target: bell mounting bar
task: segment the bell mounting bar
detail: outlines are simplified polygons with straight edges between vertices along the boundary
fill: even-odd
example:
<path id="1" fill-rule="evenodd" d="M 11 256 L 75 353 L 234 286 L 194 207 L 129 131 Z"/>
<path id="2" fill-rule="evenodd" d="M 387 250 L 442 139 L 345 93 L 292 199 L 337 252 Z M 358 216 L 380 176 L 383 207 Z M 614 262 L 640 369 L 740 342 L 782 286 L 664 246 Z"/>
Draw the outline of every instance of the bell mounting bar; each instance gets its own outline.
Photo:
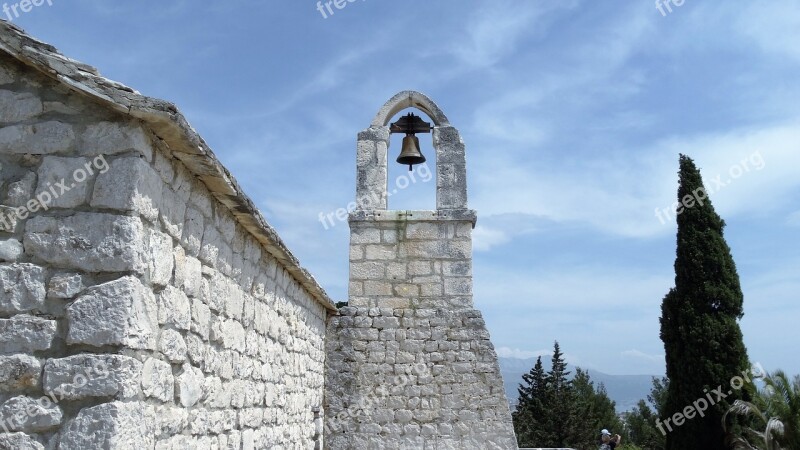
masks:
<path id="1" fill-rule="evenodd" d="M 397 121 L 390 125 L 390 133 L 403 133 L 410 135 L 420 133 L 430 133 L 433 128 L 430 123 L 424 121 L 419 117 L 409 112 L 407 115 L 402 117 Z"/>

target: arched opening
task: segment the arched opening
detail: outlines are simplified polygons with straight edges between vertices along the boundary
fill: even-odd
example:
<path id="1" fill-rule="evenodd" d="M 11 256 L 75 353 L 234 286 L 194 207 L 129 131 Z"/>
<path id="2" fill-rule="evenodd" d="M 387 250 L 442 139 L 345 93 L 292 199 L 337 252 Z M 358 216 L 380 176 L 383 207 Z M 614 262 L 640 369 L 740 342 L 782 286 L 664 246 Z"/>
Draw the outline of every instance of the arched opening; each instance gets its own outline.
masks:
<path id="1" fill-rule="evenodd" d="M 390 137 L 390 142 L 387 157 L 388 161 L 387 194 L 387 206 L 389 210 L 436 210 L 436 166 L 437 158 L 434 146 L 432 133 L 420 133 L 415 135 L 419 140 L 420 150 L 426 159 L 425 163 L 414 165 L 412 170 L 396 161 L 402 149 L 404 133 L 393 133 Z M 414 107 L 403 109 L 390 118 L 391 123 L 410 112 L 427 122 L 434 123 L 433 119 L 425 113 Z"/>

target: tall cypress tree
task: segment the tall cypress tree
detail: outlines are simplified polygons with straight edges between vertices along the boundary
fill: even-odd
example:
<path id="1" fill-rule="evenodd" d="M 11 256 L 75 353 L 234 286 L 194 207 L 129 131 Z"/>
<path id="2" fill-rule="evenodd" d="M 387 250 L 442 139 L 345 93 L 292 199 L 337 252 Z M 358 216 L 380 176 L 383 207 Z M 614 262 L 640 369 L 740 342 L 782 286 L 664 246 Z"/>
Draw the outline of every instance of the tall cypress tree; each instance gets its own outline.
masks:
<path id="1" fill-rule="evenodd" d="M 735 399 L 749 399 L 749 392 L 732 390 L 729 383 L 734 376 L 740 375 L 750 366 L 738 322 L 743 317 L 743 297 L 736 268 L 730 250 L 723 237 L 724 222 L 716 213 L 706 193 L 701 176 L 693 161 L 685 155 L 680 155 L 678 201 L 685 205 L 678 209 L 677 253 L 675 263 L 675 285 L 663 299 L 661 322 L 661 337 L 665 346 L 667 375 L 669 382 L 663 422 L 700 400 L 710 398 L 717 404 L 709 405 L 704 417 L 695 416 L 678 425 L 673 421 L 669 423 L 666 445 L 666 450 L 725 450 L 724 440 L 725 434 L 721 421 L 723 414 Z M 723 399 L 712 391 L 722 386 Z"/>

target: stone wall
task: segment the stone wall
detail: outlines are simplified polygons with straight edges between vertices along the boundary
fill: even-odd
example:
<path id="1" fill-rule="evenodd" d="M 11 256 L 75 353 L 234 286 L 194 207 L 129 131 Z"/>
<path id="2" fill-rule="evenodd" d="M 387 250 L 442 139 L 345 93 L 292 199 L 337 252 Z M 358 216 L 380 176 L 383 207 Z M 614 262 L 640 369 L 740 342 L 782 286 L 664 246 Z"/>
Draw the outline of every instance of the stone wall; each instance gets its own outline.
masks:
<path id="1" fill-rule="evenodd" d="M 495 351 L 480 312 L 472 307 L 471 256 L 471 221 L 441 218 L 435 221 L 430 212 L 417 211 L 417 215 L 429 217 L 419 220 L 395 221 L 397 212 L 382 212 L 389 219 L 351 220 L 351 268 L 350 305 L 329 321 L 327 342 L 326 443 L 333 449 L 424 449 L 516 449 L 516 442 Z"/>
<path id="2" fill-rule="evenodd" d="M 206 181 L 217 163 L 197 150 L 191 157 L 175 153 L 167 141 L 175 136 L 89 100 L 59 75 L 59 82 L 0 52 L 0 229 L 0 448 L 120 449 L 171 448 L 314 448 L 315 440 L 314 409 L 322 404 L 324 380 L 326 303 L 305 287 L 314 280 L 298 280 L 299 268 L 276 258 L 284 253 L 265 251 L 266 237 L 256 237 L 242 225 L 246 210 L 229 206 L 242 198 L 214 194 Z M 139 93 L 94 77 L 93 81 L 134 99 Z M 77 65 L 68 69 L 93 78 L 91 67 Z M 204 174 L 187 168 L 181 159 L 206 168 Z M 53 67 L 78 64 L 56 58 Z"/>

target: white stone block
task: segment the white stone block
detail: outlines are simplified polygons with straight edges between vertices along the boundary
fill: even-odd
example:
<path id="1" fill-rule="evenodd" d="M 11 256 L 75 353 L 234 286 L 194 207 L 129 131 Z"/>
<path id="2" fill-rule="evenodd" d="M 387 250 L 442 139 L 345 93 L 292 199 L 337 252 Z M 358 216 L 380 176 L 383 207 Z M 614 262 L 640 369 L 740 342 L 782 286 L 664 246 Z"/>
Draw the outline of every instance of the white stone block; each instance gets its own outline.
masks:
<path id="1" fill-rule="evenodd" d="M 48 284 L 47 297 L 49 298 L 68 299 L 73 297 L 83 291 L 85 287 L 82 275 L 77 273 L 65 273 L 54 275 Z"/>
<path id="2" fill-rule="evenodd" d="M 0 356 L 0 392 L 16 392 L 38 387 L 41 383 L 42 365 L 38 359 L 28 355 L 19 354 L 8 356 Z"/>
<path id="3" fill-rule="evenodd" d="M 8 123 L 19 122 L 33 118 L 39 115 L 43 112 L 43 106 L 40 98 L 33 93 L 21 92 L 15 92 L 7 90 L 0 90 L 0 122 Z"/>
<path id="4" fill-rule="evenodd" d="M 177 378 L 175 382 L 176 394 L 179 402 L 183 407 L 188 408 L 192 407 L 200 401 L 203 395 L 203 387 L 204 379 L 202 371 L 185 362 L 182 373 Z"/>
<path id="5" fill-rule="evenodd" d="M 42 444 L 35 440 L 30 436 L 24 433 L 19 432 L 15 433 L 0 433 L 0 449 L 19 450 L 44 450 L 45 448 Z"/>
<path id="6" fill-rule="evenodd" d="M 191 308 L 189 299 L 181 290 L 172 286 L 168 286 L 158 295 L 158 315 L 160 324 L 170 324 L 181 330 L 189 330 L 191 326 Z"/>
<path id="7" fill-rule="evenodd" d="M 161 332 L 159 347 L 159 351 L 171 362 L 176 363 L 182 363 L 186 361 L 187 355 L 187 345 L 182 335 L 177 331 L 168 329 Z"/>
<path id="8" fill-rule="evenodd" d="M 31 353 L 50 349 L 56 334 L 57 325 L 56 321 L 43 319 L 27 315 L 18 315 L 8 319 L 0 319 L 0 353 Z"/>
<path id="9" fill-rule="evenodd" d="M 155 447 L 155 418 L 152 409 L 144 407 L 141 403 L 132 403 L 112 402 L 82 409 L 75 419 L 71 420 L 61 431 L 59 446 L 59 450 L 79 450 L 94 449 L 117 450 L 149 449 Z"/>
<path id="10" fill-rule="evenodd" d="M 45 432 L 58 428 L 62 422 L 63 416 L 61 409 L 50 400 L 45 397 L 39 401 L 33 398 L 25 396 L 18 396 L 9 399 L 0 406 L 0 422 L 8 427 L 9 431 L 21 431 L 34 433 Z"/>
<path id="11" fill-rule="evenodd" d="M 56 121 L 51 121 L 28 125 L 19 125 L 11 126 L 0 129 L 0 153 L 44 155 L 58 153 L 65 153 L 71 151 L 74 145 L 75 139 L 74 131 L 71 125 Z"/>
<path id="12" fill-rule="evenodd" d="M 146 396 L 155 398 L 164 402 L 167 402 L 173 399 L 174 395 L 175 384 L 171 365 L 163 361 L 152 358 L 148 358 L 142 367 L 142 391 Z"/>
<path id="13" fill-rule="evenodd" d="M 18 209 L 4 206 L 0 206 L 0 231 L 10 233 L 16 233 L 17 229 L 17 226 L 19 222 Z"/>
<path id="14" fill-rule="evenodd" d="M 111 122 L 102 122 L 90 125 L 86 129 L 81 138 L 80 152 L 84 155 L 111 155 L 132 152 L 142 155 L 148 161 L 152 161 L 153 149 L 148 135 L 139 124 L 133 121 L 129 123 Z"/>
<path id="15" fill-rule="evenodd" d="M 111 162 L 109 170 L 97 177 L 90 205 L 96 208 L 107 208 L 125 211 L 135 211 L 152 222 L 156 221 L 158 217 L 158 207 L 161 201 L 162 195 L 163 182 L 151 166 L 139 157 L 124 157 Z"/>
<path id="16" fill-rule="evenodd" d="M 69 326 L 67 337 L 67 344 L 83 344 L 97 347 L 105 345 L 121 345 L 136 349 L 155 349 L 157 332 L 157 309 L 155 299 L 151 291 L 147 288 L 135 277 L 128 276 L 120 279 L 90 288 L 67 307 L 67 315 Z"/>
<path id="17" fill-rule="evenodd" d="M 86 158 L 76 158 L 53 156 L 43 157 L 43 161 L 38 171 L 38 183 L 35 196 L 43 201 L 52 200 L 47 204 L 42 203 L 42 208 L 73 208 L 82 205 L 86 202 L 90 183 L 93 178 L 86 169 L 87 164 L 92 167 L 90 160 Z M 77 170 L 86 175 L 85 181 L 79 182 L 74 179 Z"/>
<path id="18" fill-rule="evenodd" d="M 27 172 L 22 178 L 14 182 L 8 184 L 8 191 L 4 204 L 11 206 L 25 206 L 33 197 L 34 190 L 37 179 L 36 172 Z"/>
<path id="19" fill-rule="evenodd" d="M 143 223 L 139 218 L 106 214 L 80 212 L 66 217 L 35 217 L 27 222 L 24 240 L 24 246 L 30 254 L 56 266 L 70 267 L 88 272 L 122 272 L 131 271 L 143 274 L 147 266 L 145 257 L 146 253 Z"/>
<path id="20" fill-rule="evenodd" d="M 106 354 L 82 354 L 64 358 L 48 360 L 44 366 L 43 387 L 46 394 L 58 400 L 73 400 L 103 397 L 113 397 L 123 399 L 131 399 L 139 395 L 141 391 L 140 385 L 142 365 L 138 360 L 127 356 Z"/>
<path id="21" fill-rule="evenodd" d="M 211 312 L 209 308 L 205 303 L 198 299 L 193 299 L 191 312 L 192 316 L 191 331 L 199 334 L 202 338 L 207 340 L 210 336 L 211 316 Z"/>
<path id="22" fill-rule="evenodd" d="M 181 242 L 189 255 L 196 257 L 199 255 L 202 242 L 205 225 L 205 220 L 202 214 L 199 210 L 189 206 L 186 211 Z"/>
<path id="23" fill-rule="evenodd" d="M 45 308 L 45 268 L 30 264 L 1 264 L 0 269 L 0 312 L 5 314 L 24 313 L 35 311 L 44 312 Z"/>
<path id="24" fill-rule="evenodd" d="M 178 240 L 182 237 L 184 225 L 184 221 L 186 210 L 186 202 L 182 199 L 168 186 L 164 186 L 162 190 L 162 195 L 160 207 L 160 221 L 169 235 Z"/>
<path id="25" fill-rule="evenodd" d="M 174 260 L 172 255 L 173 247 L 172 239 L 166 234 L 151 229 L 148 233 L 149 241 L 148 269 L 150 276 L 150 282 L 157 286 L 164 286 L 168 284 L 172 277 Z"/>

